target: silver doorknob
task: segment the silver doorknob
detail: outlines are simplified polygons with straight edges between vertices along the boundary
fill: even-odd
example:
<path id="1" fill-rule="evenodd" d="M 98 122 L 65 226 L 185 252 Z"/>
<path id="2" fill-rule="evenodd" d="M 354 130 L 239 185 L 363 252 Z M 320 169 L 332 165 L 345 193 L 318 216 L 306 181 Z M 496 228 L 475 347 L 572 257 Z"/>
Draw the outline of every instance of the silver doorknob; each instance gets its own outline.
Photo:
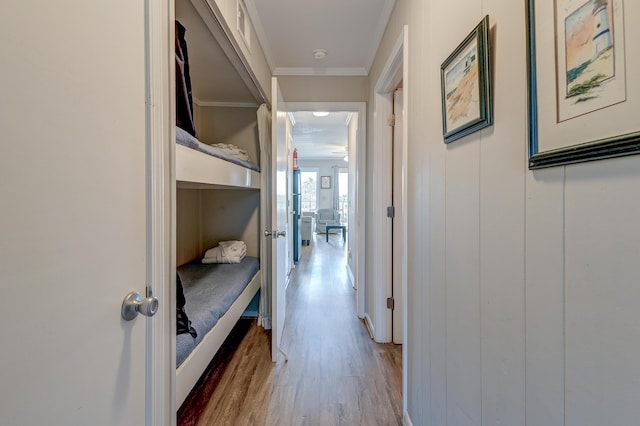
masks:
<path id="1" fill-rule="evenodd" d="M 277 230 L 271 231 L 264 231 L 265 238 L 270 236 L 275 239 L 279 237 L 285 237 L 286 235 L 286 230 L 280 231 L 276 229 Z"/>
<path id="2" fill-rule="evenodd" d="M 130 292 L 125 298 L 122 305 L 121 314 L 123 319 L 127 321 L 133 320 L 139 314 L 149 317 L 153 316 L 158 311 L 159 301 L 157 297 L 153 296 L 143 298 L 138 292 Z"/>

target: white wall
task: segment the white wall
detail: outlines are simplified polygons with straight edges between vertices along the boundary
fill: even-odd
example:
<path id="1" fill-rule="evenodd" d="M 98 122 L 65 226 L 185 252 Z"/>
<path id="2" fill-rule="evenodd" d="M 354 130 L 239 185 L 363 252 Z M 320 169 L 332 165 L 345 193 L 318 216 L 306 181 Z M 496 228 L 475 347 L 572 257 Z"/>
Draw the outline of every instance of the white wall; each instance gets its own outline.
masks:
<path id="1" fill-rule="evenodd" d="M 247 256 L 260 257 L 260 240 L 262 234 L 259 230 L 259 191 L 242 189 L 189 189 L 179 188 L 177 192 L 176 207 L 176 259 L 176 264 L 179 266 L 190 261 L 201 258 L 206 250 L 217 245 L 220 241 L 231 240 L 242 240 L 247 244 Z"/>
<path id="2" fill-rule="evenodd" d="M 409 25 L 409 63 L 408 265 L 408 314 L 409 318 L 408 361 L 408 414 L 414 425 L 633 425 L 640 419 L 640 371 L 636 362 L 640 347 L 640 270 L 637 266 L 640 249 L 640 157 L 617 159 L 530 172 L 526 166 L 526 77 L 524 0 L 398 0 L 369 79 L 373 88 L 404 23 Z M 442 141 L 439 66 L 486 14 L 490 15 L 493 53 L 495 125 L 446 146 Z M 374 112 L 369 110 L 370 130 Z M 626 1 L 625 7 L 639 7 Z"/>
<path id="3" fill-rule="evenodd" d="M 198 258 L 204 254 L 204 250 L 202 244 L 202 203 L 200 190 L 180 189 L 176 191 L 176 265 L 180 266 Z"/>
<path id="4" fill-rule="evenodd" d="M 333 192 L 336 184 L 334 174 L 334 167 L 340 167 L 344 168 L 348 167 L 348 163 L 341 160 L 309 160 L 299 159 L 299 167 L 301 170 L 310 169 L 318 169 L 318 201 L 317 199 L 318 208 L 333 208 Z M 324 189 L 320 188 L 320 176 L 331 176 L 331 189 Z"/>
<path id="5" fill-rule="evenodd" d="M 285 100 L 287 102 L 363 102 L 367 100 L 367 93 L 368 81 L 367 77 L 355 76 L 278 76 L 278 80 Z"/>
<path id="6" fill-rule="evenodd" d="M 260 157 L 259 142 L 257 124 L 257 110 L 253 107 L 230 107 L 196 106 L 195 123 L 198 134 L 198 139 L 202 142 L 208 144 L 214 144 L 219 143 L 232 144 L 246 151 L 252 162 L 260 165 Z"/>

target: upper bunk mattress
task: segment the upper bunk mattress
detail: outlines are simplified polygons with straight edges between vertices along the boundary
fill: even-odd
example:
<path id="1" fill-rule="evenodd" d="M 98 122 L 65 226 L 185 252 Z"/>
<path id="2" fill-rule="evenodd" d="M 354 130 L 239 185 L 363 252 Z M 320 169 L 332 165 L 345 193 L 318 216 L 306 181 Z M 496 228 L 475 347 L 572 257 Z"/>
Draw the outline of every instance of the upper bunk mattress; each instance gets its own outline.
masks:
<path id="1" fill-rule="evenodd" d="M 203 143 L 181 128 L 176 126 L 176 142 L 181 145 L 191 148 L 204 153 L 255 171 L 260 172 L 260 168 L 257 164 L 239 159 L 219 148 L 208 145 Z"/>
<path id="2" fill-rule="evenodd" d="M 179 334 L 176 341 L 177 357 L 177 366 L 180 365 L 226 312 L 247 286 L 259 269 L 259 258 L 246 256 L 239 264 L 203 264 L 199 259 L 176 268 L 183 286 L 185 299 L 185 311 L 197 333 L 195 340 L 190 334 Z"/>

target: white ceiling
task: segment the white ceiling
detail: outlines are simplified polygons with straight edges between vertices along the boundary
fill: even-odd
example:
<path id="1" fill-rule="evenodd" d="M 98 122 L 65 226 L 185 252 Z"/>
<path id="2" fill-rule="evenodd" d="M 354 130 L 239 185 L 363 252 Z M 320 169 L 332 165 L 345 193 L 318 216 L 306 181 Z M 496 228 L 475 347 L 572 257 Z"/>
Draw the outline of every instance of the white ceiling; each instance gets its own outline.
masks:
<path id="1" fill-rule="evenodd" d="M 331 112 L 327 117 L 319 117 L 313 116 L 312 112 L 306 111 L 300 111 L 291 113 L 293 125 L 293 145 L 298 151 L 299 159 L 342 159 L 347 155 L 348 135 L 348 125 L 349 121 L 352 117 L 353 113 L 349 112 Z"/>
<path id="2" fill-rule="evenodd" d="M 244 0 L 248 13 L 260 42 L 273 75 L 309 75 L 366 76 L 369 72 L 387 24 L 395 4 L 394 0 Z M 293 133 L 293 146 L 298 149 L 300 159 L 343 159 L 347 152 L 348 134 L 347 122 L 351 112 L 332 112 L 328 117 L 315 117 L 309 112 L 297 112 L 292 114 L 294 122 Z M 315 59 L 312 52 L 316 49 L 325 49 L 328 55 L 323 59 Z"/>
<path id="3" fill-rule="evenodd" d="M 248 12 L 269 64 L 274 75 L 364 75 L 368 74 L 396 0 L 245 0 Z M 318 60 L 313 57 L 314 49 L 325 49 L 328 53 L 326 58 Z"/>

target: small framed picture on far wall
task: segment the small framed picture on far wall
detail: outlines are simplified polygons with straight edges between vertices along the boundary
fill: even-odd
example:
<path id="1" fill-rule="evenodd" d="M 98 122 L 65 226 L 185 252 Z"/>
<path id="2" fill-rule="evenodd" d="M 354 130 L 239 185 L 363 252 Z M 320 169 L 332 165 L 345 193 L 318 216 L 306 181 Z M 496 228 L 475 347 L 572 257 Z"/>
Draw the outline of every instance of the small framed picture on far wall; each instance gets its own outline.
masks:
<path id="1" fill-rule="evenodd" d="M 331 187 L 331 177 L 329 176 L 321 176 L 321 189 L 330 189 Z"/>

